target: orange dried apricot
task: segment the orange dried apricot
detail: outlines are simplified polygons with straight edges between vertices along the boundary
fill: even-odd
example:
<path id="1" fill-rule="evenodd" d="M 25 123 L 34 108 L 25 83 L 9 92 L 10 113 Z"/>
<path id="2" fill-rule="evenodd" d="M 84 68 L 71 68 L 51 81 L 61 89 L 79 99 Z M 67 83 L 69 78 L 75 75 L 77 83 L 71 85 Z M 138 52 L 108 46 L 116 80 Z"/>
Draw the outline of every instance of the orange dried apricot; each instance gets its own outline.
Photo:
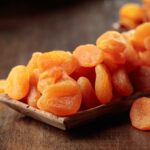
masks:
<path id="1" fill-rule="evenodd" d="M 118 93 L 123 96 L 128 96 L 132 94 L 133 90 L 133 88 L 128 76 L 128 75 L 124 69 L 119 69 L 115 71 L 112 76 L 112 81 L 115 88 Z"/>
<path id="2" fill-rule="evenodd" d="M 119 14 L 120 20 L 120 24 L 129 29 L 135 28 L 138 25 L 143 22 L 144 16 L 144 12 L 143 8 L 139 5 L 134 3 L 130 3 L 123 5 L 120 9 Z"/>
<path id="3" fill-rule="evenodd" d="M 87 108 L 92 108 L 97 106 L 101 104 L 100 103 L 97 99 L 96 94 L 95 96 L 95 92 L 92 86 L 92 85 L 88 79 L 89 78 L 84 77 L 80 77 L 77 81 L 77 82 L 79 85 L 81 90 L 82 96 L 82 105 L 83 107 L 89 109 Z"/>
<path id="4" fill-rule="evenodd" d="M 49 86 L 45 89 L 42 95 L 38 101 L 37 104 L 38 108 L 45 111 L 50 112 L 56 115 L 61 116 L 65 116 L 74 114 L 79 110 L 81 103 L 82 96 L 81 93 L 79 86 L 76 81 L 72 80 L 74 79 L 68 79 L 70 80 L 65 80 Z"/>
<path id="5" fill-rule="evenodd" d="M 144 97 L 142 97 L 134 101 L 130 111 L 130 118 L 132 126 L 140 130 L 150 130 L 150 108 L 149 110 L 150 106 L 150 98 Z"/>
<path id="6" fill-rule="evenodd" d="M 69 76 L 74 70 L 75 70 L 78 65 L 77 61 L 74 57 L 70 52 L 62 51 L 58 50 L 60 51 L 52 51 L 44 53 L 38 57 L 37 64 L 38 62 L 38 67 L 42 70 L 46 70 L 50 69 L 54 67 L 60 67 L 64 69 L 64 71 L 66 71 Z"/>
<path id="7" fill-rule="evenodd" d="M 5 91 L 10 97 L 14 99 L 19 100 L 25 97 L 27 94 L 29 90 L 29 74 L 28 70 L 25 66 L 21 65 L 17 66 L 13 68 L 12 69 L 9 74 L 7 78 L 7 82 Z"/>
<path id="8" fill-rule="evenodd" d="M 112 85 L 110 73 L 109 74 L 108 70 L 105 65 L 101 64 L 100 64 L 96 66 L 95 71 L 96 73 L 95 88 L 96 95 L 98 99 L 100 102 L 100 103 L 104 104 L 109 103 L 112 99 Z"/>
<path id="9" fill-rule="evenodd" d="M 93 67 L 100 63 L 102 63 L 103 59 L 103 55 L 102 51 L 99 50 L 95 45 L 91 44 L 86 44 L 88 45 L 81 45 L 76 48 L 73 52 L 74 57 L 77 59 L 80 65 L 80 66 L 85 67 Z"/>
<path id="10" fill-rule="evenodd" d="M 108 31 L 106 32 L 99 37 L 96 41 L 96 44 L 99 49 L 104 51 L 105 52 L 112 54 L 120 53 L 124 51 L 126 47 L 125 39 L 124 38 L 119 32 L 115 31 Z"/>

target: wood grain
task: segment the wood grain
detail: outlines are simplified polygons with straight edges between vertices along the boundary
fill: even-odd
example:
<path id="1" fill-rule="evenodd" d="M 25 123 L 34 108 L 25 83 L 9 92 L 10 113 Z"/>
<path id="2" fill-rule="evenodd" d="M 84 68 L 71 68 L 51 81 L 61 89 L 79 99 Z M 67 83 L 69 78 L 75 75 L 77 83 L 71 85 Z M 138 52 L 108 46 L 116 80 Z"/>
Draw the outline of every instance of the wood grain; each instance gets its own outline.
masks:
<path id="1" fill-rule="evenodd" d="M 26 64 L 31 55 L 32 52 L 40 50 L 45 51 L 53 49 L 60 49 L 73 50 L 77 45 L 87 43 L 94 43 L 96 38 L 103 32 L 110 29 L 112 22 L 116 22 L 118 8 L 124 3 L 129 2 L 129 0 L 83 0 L 81 1 L 74 1 L 66 6 L 60 6 L 52 9 L 47 3 L 44 8 L 44 1 L 40 1 L 43 3 L 42 9 L 39 4 L 36 8 L 28 7 L 25 5 L 16 8 L 14 3 L 9 9 L 4 7 L 0 9 L 0 77 L 2 78 L 6 77 L 11 67 L 17 64 Z M 81 150 L 104 150 L 102 149 L 111 150 L 146 150 L 150 149 L 150 132 L 142 132 L 132 128 L 128 117 L 128 113 L 120 114 L 93 122 L 87 125 L 67 132 L 61 131 L 55 128 L 30 118 L 26 117 L 4 105 L 0 104 L 0 150 Z M 136 2 L 136 0 L 130 1 L 131 2 Z"/>

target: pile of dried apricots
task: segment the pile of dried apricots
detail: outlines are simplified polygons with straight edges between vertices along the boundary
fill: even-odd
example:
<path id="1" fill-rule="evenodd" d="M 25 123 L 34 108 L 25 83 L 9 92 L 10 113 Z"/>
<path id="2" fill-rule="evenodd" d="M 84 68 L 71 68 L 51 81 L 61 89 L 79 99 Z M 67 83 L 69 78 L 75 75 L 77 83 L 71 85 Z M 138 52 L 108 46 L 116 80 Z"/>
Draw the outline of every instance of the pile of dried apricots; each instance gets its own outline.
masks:
<path id="1" fill-rule="evenodd" d="M 84 110 L 98 106 L 102 104 L 106 104 L 120 100 L 123 97 L 130 96 L 132 93 L 150 91 L 150 23 L 143 23 L 133 30 L 130 30 L 126 32 L 120 33 L 116 31 L 108 31 L 103 34 L 96 40 L 96 44 L 79 45 L 72 53 L 67 51 L 59 50 L 55 50 L 43 53 L 39 52 L 34 52 L 27 65 L 20 65 L 13 67 L 8 76 L 5 80 L 0 80 L 0 93 L 4 93 L 14 100 L 19 100 L 31 106 L 44 111 L 52 113 L 58 116 L 67 116 L 75 114 L 80 110 Z M 143 97 L 135 101 L 131 109 L 130 114 L 132 125 L 137 128 L 143 130 L 150 130 L 150 98 Z M 135 21 L 134 18 L 139 17 L 135 16 L 126 22 Z M 129 9 L 125 9 L 126 12 Z M 123 14 L 123 9 L 121 13 Z M 145 3 L 149 0 L 145 1 Z"/>
<path id="2" fill-rule="evenodd" d="M 120 9 L 119 13 L 120 21 L 119 21 L 122 26 L 128 29 L 132 29 L 136 27 L 142 23 L 147 22 L 149 22 L 150 20 L 150 0 L 142 0 L 143 4 L 142 5 L 135 3 L 128 3 L 122 6 Z"/>

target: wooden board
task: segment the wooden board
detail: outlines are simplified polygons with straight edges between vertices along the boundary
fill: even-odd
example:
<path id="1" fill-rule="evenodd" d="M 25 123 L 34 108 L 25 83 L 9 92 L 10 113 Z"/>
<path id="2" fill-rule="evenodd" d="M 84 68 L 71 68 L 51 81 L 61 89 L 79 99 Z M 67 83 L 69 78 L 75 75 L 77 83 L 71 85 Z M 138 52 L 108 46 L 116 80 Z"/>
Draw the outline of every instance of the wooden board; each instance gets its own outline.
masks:
<path id="1" fill-rule="evenodd" d="M 135 99 L 140 96 L 150 96 L 150 94 L 148 93 L 137 93 L 127 98 L 122 99 L 116 102 L 105 105 L 101 105 L 97 107 L 93 108 L 83 111 L 81 111 L 74 115 L 67 117 L 59 117 L 50 113 L 39 110 L 28 105 L 22 102 L 16 100 L 10 99 L 7 95 L 1 94 L 0 97 L 0 102 L 1 102 L 7 105 L 21 113 L 27 116 L 29 116 L 35 119 L 40 121 L 58 128 L 63 130 L 67 130 L 73 128 L 87 123 L 97 118 L 103 117 L 106 115 L 110 115 L 128 110 Z"/>

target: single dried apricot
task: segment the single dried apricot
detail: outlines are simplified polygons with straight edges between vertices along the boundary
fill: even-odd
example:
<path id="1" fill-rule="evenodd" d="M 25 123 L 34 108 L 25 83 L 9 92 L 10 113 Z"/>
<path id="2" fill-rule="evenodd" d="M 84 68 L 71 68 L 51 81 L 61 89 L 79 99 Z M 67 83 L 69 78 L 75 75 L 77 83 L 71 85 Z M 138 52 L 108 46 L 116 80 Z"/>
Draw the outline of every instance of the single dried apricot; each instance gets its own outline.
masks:
<path id="1" fill-rule="evenodd" d="M 27 94 L 29 90 L 29 74 L 28 70 L 25 66 L 21 65 L 17 66 L 13 68 L 12 69 L 9 74 L 7 78 L 7 82 L 5 91 L 10 97 L 14 99 L 19 100 L 25 97 Z"/>
<path id="2" fill-rule="evenodd" d="M 6 84 L 6 80 L 3 79 L 3 81 L 1 78 L 0 83 L 0 93 L 5 93 Z"/>
<path id="3" fill-rule="evenodd" d="M 85 108 L 92 108 L 97 106 L 101 104 L 100 103 L 97 99 L 96 94 L 95 96 L 95 92 L 92 86 L 92 85 L 88 79 L 89 78 L 84 77 L 80 77 L 77 81 L 77 82 L 79 85 L 81 90 L 82 96 L 82 106 Z"/>
<path id="4" fill-rule="evenodd" d="M 37 89 L 37 87 L 33 86 L 30 88 L 30 90 L 27 97 L 27 101 L 28 105 L 32 106 L 33 107 L 37 108 L 37 102 L 41 95 L 41 94 Z"/>
<path id="5" fill-rule="evenodd" d="M 38 57 L 43 54 L 40 52 L 34 52 L 32 55 L 32 56 L 27 65 L 27 67 L 29 71 L 30 74 L 34 69 L 38 68 L 37 61 Z"/>
<path id="6" fill-rule="evenodd" d="M 128 96 L 132 94 L 133 90 L 133 88 L 128 76 L 128 75 L 124 69 L 119 69 L 115 71 L 112 76 L 112 81 L 115 88 L 118 93 L 123 96 Z"/>
<path id="7" fill-rule="evenodd" d="M 109 103 L 112 99 L 112 86 L 110 74 L 108 71 L 108 70 L 105 65 L 101 64 L 100 64 L 96 66 L 95 71 L 96 73 L 95 88 L 96 95 L 98 99 L 100 102 L 100 103 L 104 104 Z"/>
<path id="8" fill-rule="evenodd" d="M 145 97 L 141 97 L 143 98 L 140 98 L 134 101 L 130 111 L 130 118 L 132 126 L 140 130 L 150 130 L 150 98 Z"/>
<path id="9" fill-rule="evenodd" d="M 77 59 L 80 65 L 80 66 L 85 67 L 93 67 L 95 66 L 103 61 L 103 55 L 102 51 L 99 50 L 95 45 L 91 44 L 86 44 L 88 45 L 81 45 L 76 48 L 73 52 L 74 57 Z"/>
<path id="10" fill-rule="evenodd" d="M 62 51 L 58 50 L 60 51 L 52 51 L 44 53 L 38 57 L 38 59 L 37 64 L 38 62 L 38 67 L 42 70 L 46 70 L 50 69 L 54 67 L 60 67 L 64 69 L 69 75 L 75 70 L 78 65 L 77 61 L 74 57 L 70 52 Z"/>
<path id="11" fill-rule="evenodd" d="M 82 96 L 81 93 L 80 88 L 76 81 L 72 80 L 74 79 L 68 79 L 70 80 L 65 80 L 49 86 L 45 89 L 42 95 L 38 101 L 37 104 L 38 108 L 45 111 L 50 112 L 56 115 L 61 116 L 65 116 L 74 114 L 79 110 L 81 103 Z"/>
<path id="12" fill-rule="evenodd" d="M 115 31 L 108 31 L 106 32 L 99 37 L 96 42 L 96 44 L 99 49 L 104 51 L 105 52 L 112 54 L 117 53 L 117 54 L 123 52 L 125 50 L 126 46 L 125 40 L 124 38 L 119 32 Z"/>
<path id="13" fill-rule="evenodd" d="M 140 25 L 135 29 L 135 33 L 134 33 L 132 41 L 133 45 L 134 46 L 136 50 L 141 51 L 145 51 L 146 50 L 145 43 L 146 40 L 146 43 L 148 38 L 149 40 L 150 36 L 150 23 L 145 23 L 141 25 Z"/>
<path id="14" fill-rule="evenodd" d="M 135 28 L 138 25 L 143 22 L 144 16 L 144 12 L 143 8 L 139 5 L 134 3 L 130 3 L 123 5 L 120 9 L 119 13 L 120 19 L 120 24 L 129 29 Z"/>

